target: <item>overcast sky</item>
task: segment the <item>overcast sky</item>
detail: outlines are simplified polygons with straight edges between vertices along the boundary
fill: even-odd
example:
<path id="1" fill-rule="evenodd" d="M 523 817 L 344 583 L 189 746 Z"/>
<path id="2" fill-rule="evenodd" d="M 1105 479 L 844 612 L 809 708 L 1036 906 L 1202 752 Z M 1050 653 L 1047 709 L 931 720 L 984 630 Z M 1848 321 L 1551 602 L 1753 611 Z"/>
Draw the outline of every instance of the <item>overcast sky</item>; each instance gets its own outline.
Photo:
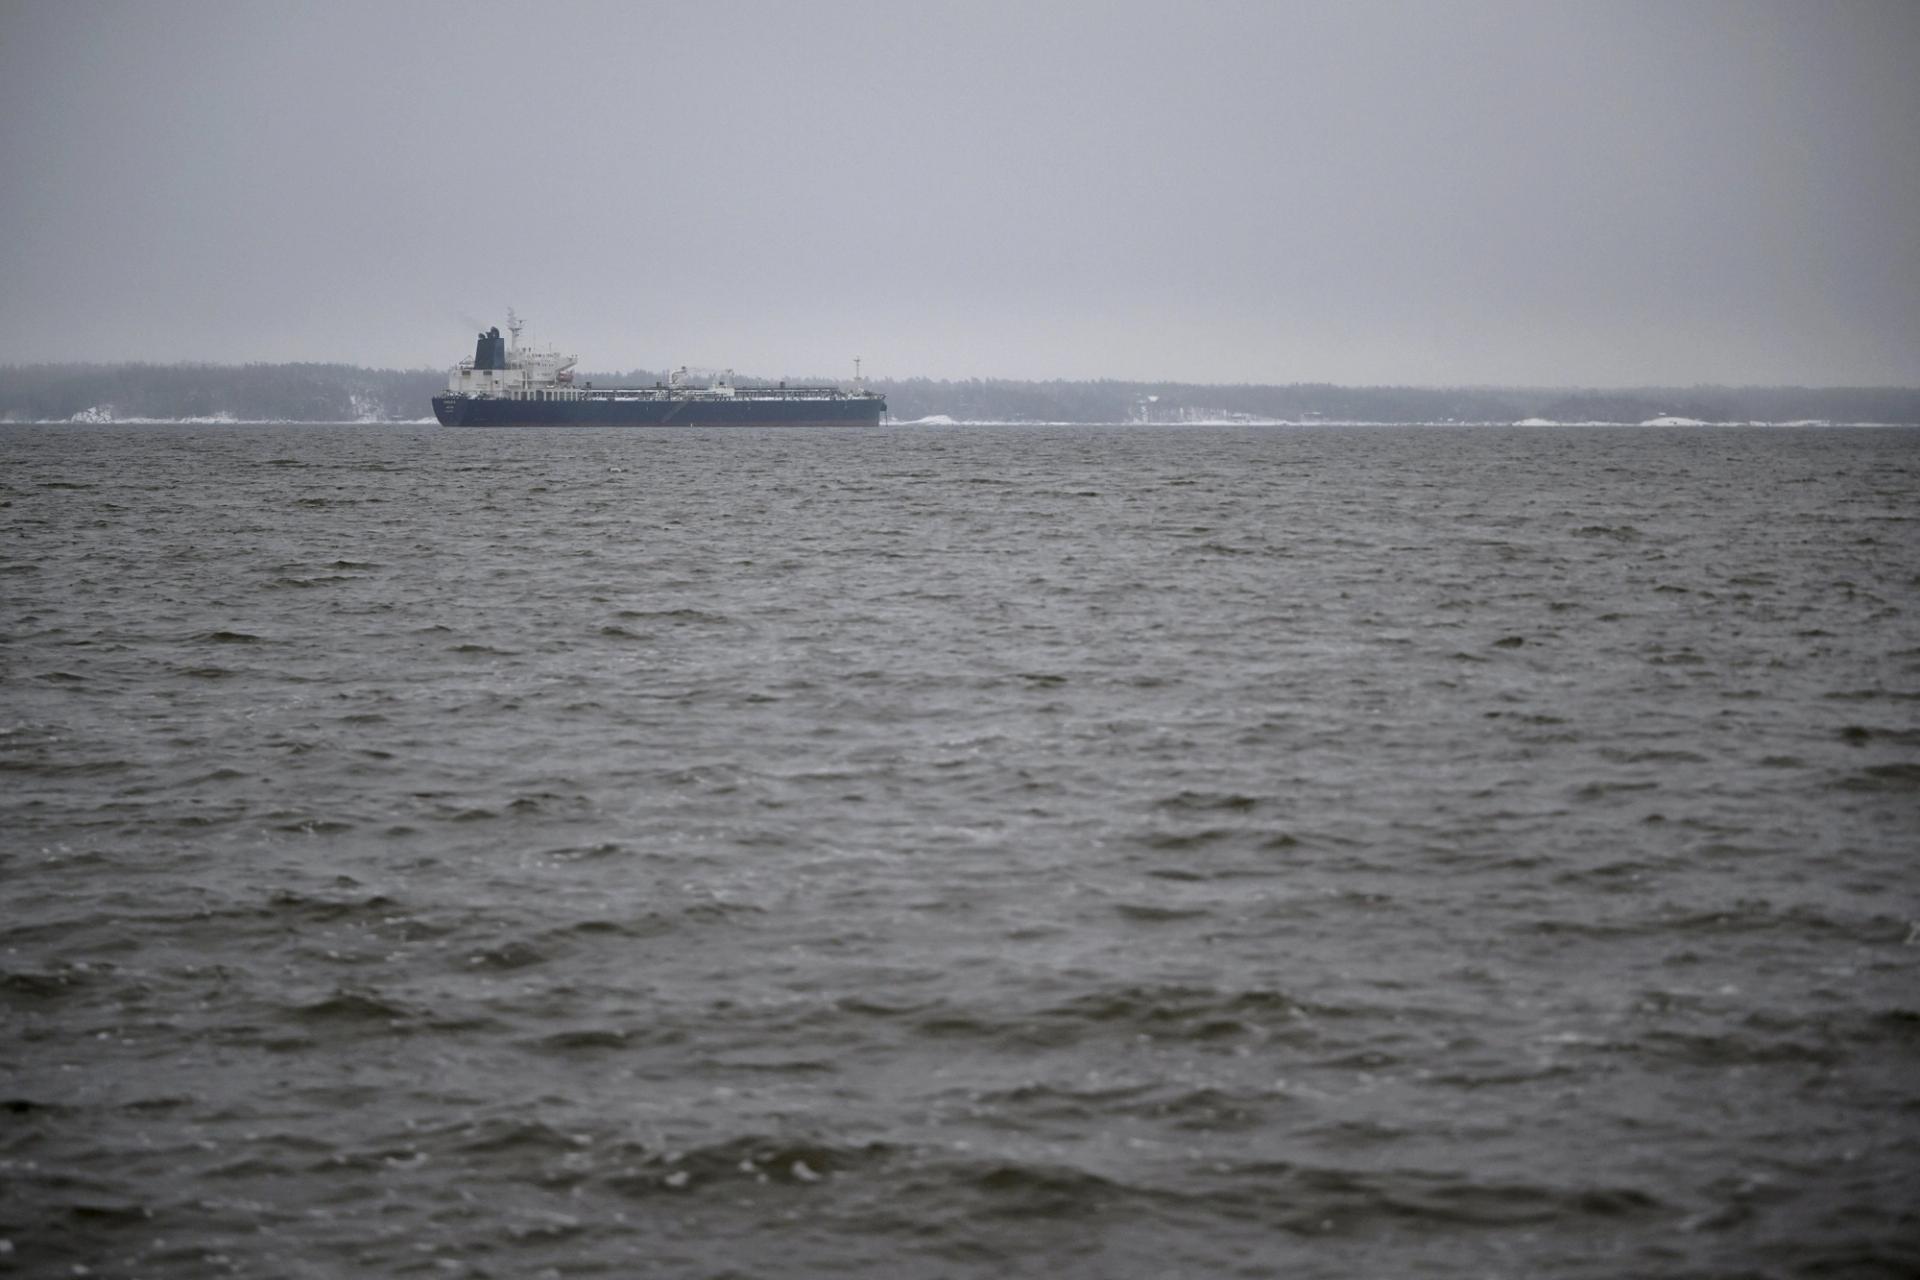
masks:
<path id="1" fill-rule="evenodd" d="M 1920 383 L 1920 2 L 1694 2 L 978 2 L 582 3 L 0 1 L 0 360 L 339 360 L 386 366 L 449 365 L 510 305 L 591 370 L 693 364 L 768 374 L 844 373 L 859 354 L 869 374 L 1437 384 Z"/>

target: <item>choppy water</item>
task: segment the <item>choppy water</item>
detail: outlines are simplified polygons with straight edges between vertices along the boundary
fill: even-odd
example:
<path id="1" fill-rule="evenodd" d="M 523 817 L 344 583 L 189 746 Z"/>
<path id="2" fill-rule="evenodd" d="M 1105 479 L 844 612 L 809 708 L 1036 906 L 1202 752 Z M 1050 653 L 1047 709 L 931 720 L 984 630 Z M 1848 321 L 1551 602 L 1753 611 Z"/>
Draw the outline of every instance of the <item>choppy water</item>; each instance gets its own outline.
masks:
<path id="1" fill-rule="evenodd" d="M 0 885 L 0 1271 L 113 1276 L 1873 1276 L 1920 1270 L 1920 433 L 1904 430 L 981 428 L 855 432 L 444 432 L 429 428 L 0 429 Z"/>

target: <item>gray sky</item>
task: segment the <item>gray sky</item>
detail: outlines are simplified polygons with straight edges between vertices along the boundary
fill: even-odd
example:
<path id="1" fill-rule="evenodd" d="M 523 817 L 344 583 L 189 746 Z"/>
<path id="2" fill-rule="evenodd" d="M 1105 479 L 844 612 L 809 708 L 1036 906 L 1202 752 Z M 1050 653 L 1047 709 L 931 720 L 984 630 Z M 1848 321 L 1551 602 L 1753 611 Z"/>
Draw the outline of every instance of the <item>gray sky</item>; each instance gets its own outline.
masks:
<path id="1" fill-rule="evenodd" d="M 725 364 L 766 375 L 845 372 L 855 354 L 881 376 L 1138 377 L 1203 381 L 1608 384 L 1677 382 L 1920 383 L 1920 3 L 1885 3 L 1233 2 L 806 0 L 771 3 L 88 2 L 0 0 L 0 363 L 61 359 L 343 360 L 376 365 L 450 365 L 509 304 L 590 369 Z"/>

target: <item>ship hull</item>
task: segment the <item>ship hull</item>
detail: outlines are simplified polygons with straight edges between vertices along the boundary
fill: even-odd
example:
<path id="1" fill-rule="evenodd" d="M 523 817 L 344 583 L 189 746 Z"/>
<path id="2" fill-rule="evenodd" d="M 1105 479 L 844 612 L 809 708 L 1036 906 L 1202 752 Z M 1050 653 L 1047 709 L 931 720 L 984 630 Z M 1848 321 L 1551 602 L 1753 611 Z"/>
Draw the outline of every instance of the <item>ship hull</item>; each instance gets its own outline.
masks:
<path id="1" fill-rule="evenodd" d="M 440 395 L 432 399 L 436 419 L 446 427 L 832 427 L 877 426 L 885 406 L 880 398 L 756 399 L 745 396 L 733 399 L 651 398 L 618 399 L 535 400 L 499 397 Z"/>

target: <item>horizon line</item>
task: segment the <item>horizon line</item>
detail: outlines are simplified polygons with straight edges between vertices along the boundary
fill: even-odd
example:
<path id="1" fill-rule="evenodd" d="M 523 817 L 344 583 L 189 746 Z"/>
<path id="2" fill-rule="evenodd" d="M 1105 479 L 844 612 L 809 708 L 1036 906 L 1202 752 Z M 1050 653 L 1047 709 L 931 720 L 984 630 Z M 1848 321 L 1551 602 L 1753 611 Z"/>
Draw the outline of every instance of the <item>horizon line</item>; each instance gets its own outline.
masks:
<path id="1" fill-rule="evenodd" d="M 1183 378 L 1104 375 L 1086 376 L 933 375 L 929 374 L 886 375 L 870 374 L 863 379 L 870 383 L 886 382 L 1085 384 L 1111 383 L 1210 388 L 1259 387 L 1321 387 L 1374 390 L 1514 392 L 1615 392 L 1717 390 L 1887 391 L 1920 394 L 1920 383 L 1668 381 L 1616 382 L 1445 382 L 1293 380 L 1284 381 L 1236 380 L 1196 380 Z M 0 370 L 125 367 L 235 369 L 254 367 L 340 367 L 376 373 L 445 373 L 446 365 L 370 365 L 347 360 L 233 360 L 183 359 L 167 361 L 129 359 L 64 359 L 3 362 Z M 591 377 L 614 377 L 649 370 L 591 370 Z M 751 381 L 778 382 L 778 377 L 736 371 L 734 376 Z M 702 365 L 695 373 L 718 372 Z M 849 380 L 826 376 L 828 382 Z"/>

